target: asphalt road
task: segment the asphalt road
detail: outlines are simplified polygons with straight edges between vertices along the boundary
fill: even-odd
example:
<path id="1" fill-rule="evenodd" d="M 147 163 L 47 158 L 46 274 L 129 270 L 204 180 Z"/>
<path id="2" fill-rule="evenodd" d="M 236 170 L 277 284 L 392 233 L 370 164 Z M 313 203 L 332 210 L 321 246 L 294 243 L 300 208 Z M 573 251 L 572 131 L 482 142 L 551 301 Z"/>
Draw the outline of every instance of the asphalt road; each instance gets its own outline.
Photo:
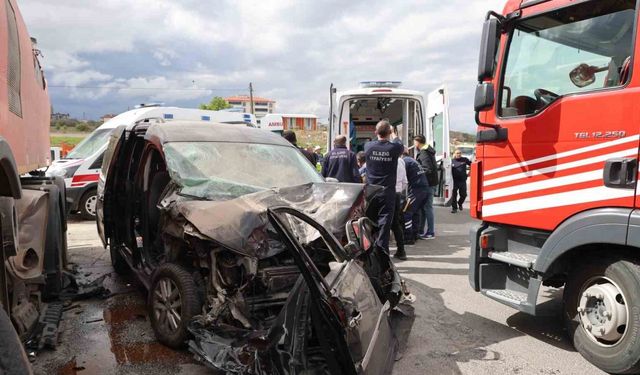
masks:
<path id="1" fill-rule="evenodd" d="M 396 263 L 417 299 L 414 305 L 416 317 L 406 350 L 395 365 L 394 375 L 441 374 L 603 374 L 579 355 L 568 342 L 559 318 L 561 290 L 545 289 L 541 295 L 550 300 L 544 304 L 544 316 L 532 317 L 518 312 L 474 292 L 469 286 L 467 277 L 468 231 L 472 224 L 467 211 L 452 215 L 446 208 L 436 208 L 436 239 L 421 242 L 407 248 L 410 260 Z M 134 280 L 112 274 L 108 252 L 103 249 L 92 222 L 72 222 L 69 227 L 70 260 L 79 265 L 80 275 L 90 280 L 109 273 L 104 285 L 113 293 L 110 298 L 76 302 L 65 312 L 61 343 L 56 350 L 40 352 L 34 363 L 35 374 L 208 374 L 212 373 L 194 361 L 188 353 L 169 350 L 155 341 L 147 317 L 142 287 Z"/>
<path id="2" fill-rule="evenodd" d="M 473 291 L 469 285 L 468 278 L 469 230 L 475 222 L 466 211 L 452 215 L 447 208 L 436 208 L 436 238 L 407 248 L 409 260 L 397 263 L 400 272 L 408 282 L 418 299 L 415 304 L 416 318 L 404 357 L 395 364 L 394 375 L 431 374 L 605 374 L 585 360 L 575 351 L 567 338 L 560 317 L 562 289 L 545 288 L 539 296 L 545 300 L 542 316 L 533 317 L 512 309 Z"/>

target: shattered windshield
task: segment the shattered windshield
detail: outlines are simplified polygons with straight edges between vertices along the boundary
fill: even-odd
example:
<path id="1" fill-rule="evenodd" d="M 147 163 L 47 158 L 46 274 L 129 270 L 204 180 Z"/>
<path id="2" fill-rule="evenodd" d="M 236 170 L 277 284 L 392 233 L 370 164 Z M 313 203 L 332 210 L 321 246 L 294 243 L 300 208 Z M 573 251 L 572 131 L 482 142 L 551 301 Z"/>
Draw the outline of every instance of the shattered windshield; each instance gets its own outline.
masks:
<path id="1" fill-rule="evenodd" d="M 173 178 L 182 188 L 180 193 L 206 199 L 216 199 L 233 198 L 267 189 L 294 186 L 315 182 L 323 182 L 322 178 L 303 155 L 296 149 L 292 147 L 274 145 L 220 142 L 173 142 L 164 145 L 168 168 Z"/>
<path id="2" fill-rule="evenodd" d="M 96 130 L 90 135 L 82 141 L 74 148 L 69 153 L 65 158 L 68 159 L 83 159 L 87 158 L 95 153 L 107 144 L 111 132 L 115 129 L 100 129 Z"/>

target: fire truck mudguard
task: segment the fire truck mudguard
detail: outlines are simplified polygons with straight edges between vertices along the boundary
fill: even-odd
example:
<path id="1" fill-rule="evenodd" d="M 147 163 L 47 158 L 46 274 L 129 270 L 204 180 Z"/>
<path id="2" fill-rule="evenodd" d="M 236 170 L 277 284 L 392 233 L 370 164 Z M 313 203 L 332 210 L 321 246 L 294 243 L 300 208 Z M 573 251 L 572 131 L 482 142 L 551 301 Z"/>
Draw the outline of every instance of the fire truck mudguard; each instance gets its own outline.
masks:
<path id="1" fill-rule="evenodd" d="M 629 218 L 629 225 L 627 235 L 627 245 L 635 248 L 640 249 L 640 210 L 636 210 L 632 211 Z"/>
<path id="2" fill-rule="evenodd" d="M 560 257 L 567 253 L 584 246 L 598 244 L 607 245 L 627 245 L 627 230 L 629 226 L 629 220 L 632 210 L 625 208 L 602 208 L 581 212 L 568 219 L 553 231 L 542 247 L 540 254 L 537 258 L 534 266 L 534 270 L 543 274 L 547 274 L 551 271 L 554 264 Z"/>
<path id="3" fill-rule="evenodd" d="M 21 187 L 19 177 L 17 172 L 16 163 L 8 143 L 4 138 L 0 137 L 0 196 L 10 196 L 18 200 L 21 196 Z"/>

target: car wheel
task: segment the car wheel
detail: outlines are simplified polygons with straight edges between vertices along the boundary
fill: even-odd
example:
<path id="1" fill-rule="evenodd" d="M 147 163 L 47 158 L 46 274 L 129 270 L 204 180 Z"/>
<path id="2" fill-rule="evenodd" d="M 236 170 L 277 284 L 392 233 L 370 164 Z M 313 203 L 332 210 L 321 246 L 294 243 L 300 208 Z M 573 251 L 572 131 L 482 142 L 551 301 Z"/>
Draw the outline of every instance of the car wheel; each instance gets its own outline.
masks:
<path id="1" fill-rule="evenodd" d="M 128 264 L 125 259 L 122 255 L 117 248 L 116 248 L 111 244 L 109 245 L 111 262 L 112 266 L 117 274 L 121 275 L 125 275 L 129 274 L 131 270 Z"/>
<path id="2" fill-rule="evenodd" d="M 79 205 L 79 209 L 81 218 L 85 220 L 95 220 L 96 214 L 97 190 L 95 189 L 91 189 L 84 194 L 81 199 Z"/>
<path id="3" fill-rule="evenodd" d="M 600 261 L 581 265 L 570 274 L 564 292 L 564 316 L 568 332 L 576 349 L 590 362 L 606 372 L 621 374 L 637 373 L 640 369 L 640 314 L 636 313 L 640 310 L 640 266 L 628 260 L 600 259 Z"/>
<path id="4" fill-rule="evenodd" d="M 192 318 L 200 313 L 202 305 L 193 276 L 177 264 L 167 263 L 158 267 L 154 273 L 148 299 L 149 311 L 151 323 L 158 341 L 165 345 L 175 349 L 183 347 L 189 336 L 188 326 Z"/>

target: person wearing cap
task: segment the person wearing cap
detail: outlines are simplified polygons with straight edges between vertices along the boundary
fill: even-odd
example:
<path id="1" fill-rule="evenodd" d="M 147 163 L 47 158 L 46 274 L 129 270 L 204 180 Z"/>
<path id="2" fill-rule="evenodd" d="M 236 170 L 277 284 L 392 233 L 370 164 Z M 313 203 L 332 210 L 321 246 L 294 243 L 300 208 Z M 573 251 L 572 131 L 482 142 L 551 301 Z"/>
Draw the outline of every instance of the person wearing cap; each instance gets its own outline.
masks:
<path id="1" fill-rule="evenodd" d="M 429 186 L 426 190 L 427 196 L 422 212 L 420 230 L 424 228 L 425 232 L 420 234 L 420 238 L 427 239 L 435 239 L 435 216 L 433 206 L 433 199 L 439 182 L 438 173 L 438 166 L 435 158 L 436 150 L 430 145 L 426 144 L 426 140 L 423 135 L 419 135 L 414 138 L 414 146 L 419 152 L 416 159 L 423 169 Z"/>
<path id="2" fill-rule="evenodd" d="M 324 157 L 322 153 L 321 152 L 321 147 L 316 145 L 313 151 L 316 157 L 317 162 L 321 165 L 322 165 L 324 161 Z"/>
<path id="3" fill-rule="evenodd" d="M 334 178 L 341 182 L 350 183 L 360 183 L 361 179 L 358 170 L 356 155 L 346 147 L 347 139 L 345 135 L 337 135 L 334 141 L 334 147 L 326 156 L 323 163 L 322 172 L 323 177 L 327 178 L 328 177 Z"/>
<path id="4" fill-rule="evenodd" d="M 377 185 L 383 187 L 382 191 L 372 198 L 369 213 L 377 222 L 378 226 L 377 238 L 375 242 L 376 248 L 389 254 L 389 242 L 391 223 L 395 209 L 397 168 L 398 159 L 401 155 L 403 151 L 402 145 L 391 143 L 389 139 L 391 132 L 391 126 L 387 120 L 381 120 L 376 126 L 376 131 L 377 140 L 366 143 L 364 148 L 366 165 L 366 180 L 368 185 Z"/>

